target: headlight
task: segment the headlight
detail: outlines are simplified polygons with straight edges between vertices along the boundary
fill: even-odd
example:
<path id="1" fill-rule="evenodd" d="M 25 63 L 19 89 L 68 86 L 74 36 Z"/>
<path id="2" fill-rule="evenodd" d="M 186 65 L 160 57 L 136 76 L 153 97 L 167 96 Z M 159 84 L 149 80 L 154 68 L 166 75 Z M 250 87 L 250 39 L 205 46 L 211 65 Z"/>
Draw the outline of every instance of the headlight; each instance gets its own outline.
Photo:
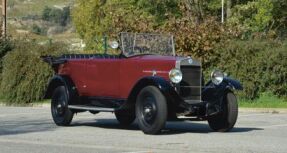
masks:
<path id="1" fill-rule="evenodd" d="M 113 49 L 117 49 L 119 46 L 118 42 L 116 41 L 113 41 L 109 42 L 110 47 Z"/>
<path id="2" fill-rule="evenodd" d="M 224 75 L 221 71 L 217 70 L 214 70 L 211 74 L 211 78 L 212 82 L 216 85 L 218 85 L 223 81 Z"/>
<path id="3" fill-rule="evenodd" d="M 182 79 L 182 72 L 178 69 L 175 68 L 175 69 L 170 70 L 169 75 L 170 80 L 174 83 L 179 83 Z"/>

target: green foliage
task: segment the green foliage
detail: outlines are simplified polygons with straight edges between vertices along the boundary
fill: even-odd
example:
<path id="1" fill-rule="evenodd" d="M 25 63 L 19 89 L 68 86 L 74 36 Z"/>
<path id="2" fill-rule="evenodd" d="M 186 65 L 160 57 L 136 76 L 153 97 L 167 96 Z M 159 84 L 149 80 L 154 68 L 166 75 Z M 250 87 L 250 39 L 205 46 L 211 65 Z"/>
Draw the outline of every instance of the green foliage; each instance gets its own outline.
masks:
<path id="1" fill-rule="evenodd" d="M 1 59 L 5 56 L 7 52 L 11 51 L 13 47 L 13 44 L 10 38 L 9 37 L 7 38 L 2 38 L 4 37 L 0 38 L 0 59 Z"/>
<path id="2" fill-rule="evenodd" d="M 280 37 L 286 38 L 287 34 L 287 2 L 286 0 L 272 0 L 274 8 L 272 11 L 273 17 L 272 27 L 270 28 L 275 29 L 278 31 Z"/>
<path id="3" fill-rule="evenodd" d="M 271 41 L 265 41 L 259 40 L 247 41 L 233 40 L 220 45 L 217 48 L 220 58 L 219 62 L 214 64 L 218 67 L 226 72 L 231 75 L 231 77 L 235 78 L 239 80 L 243 83 L 244 89 L 243 93 L 241 93 L 241 97 L 249 99 L 253 99 L 257 98 L 260 92 L 269 91 L 273 92 L 273 94 L 280 96 L 287 96 L 287 86 L 286 82 L 287 74 L 287 61 L 286 42 L 283 46 L 281 42 Z"/>
<path id="4" fill-rule="evenodd" d="M 91 49 L 98 50 L 101 48 L 102 44 L 101 38 L 105 35 L 107 35 L 111 37 L 115 37 L 118 33 L 123 31 L 144 32 L 150 31 L 150 30 L 155 24 L 155 18 L 148 13 L 141 10 L 137 9 L 134 2 L 129 0 L 113 0 L 109 1 L 97 0 L 76 0 L 76 6 L 73 10 L 73 22 L 80 37 L 85 40 L 85 42 L 87 45 L 87 49 Z"/>
<path id="5" fill-rule="evenodd" d="M 70 8 L 68 7 L 64 7 L 63 10 L 57 8 L 53 8 L 49 7 L 46 6 L 43 11 L 42 14 L 42 18 L 43 20 L 53 22 L 62 26 L 66 26 L 70 21 Z"/>
<path id="6" fill-rule="evenodd" d="M 149 13 L 154 16 L 155 16 L 157 22 L 161 23 L 162 22 L 166 20 L 171 16 L 177 17 L 181 16 L 181 14 L 180 9 L 178 3 L 180 3 L 176 0 L 135 0 L 135 6 L 137 6 L 139 10 L 140 9 Z"/>
<path id="7" fill-rule="evenodd" d="M 233 8 L 232 12 L 233 12 L 232 16 L 229 20 L 228 18 L 229 24 L 236 26 L 240 26 L 244 31 L 259 32 L 266 31 L 270 25 L 273 18 L 272 12 L 273 8 L 273 5 L 272 0 L 254 0 L 256 1 L 249 2 L 246 4 L 238 5 Z"/>
<path id="8" fill-rule="evenodd" d="M 265 52 L 262 59 L 262 69 L 263 73 L 264 73 L 262 77 L 262 83 L 261 87 L 263 91 L 270 91 L 274 93 L 275 95 L 279 96 L 283 96 L 287 97 L 287 59 L 287 42 L 286 42 L 279 47 L 275 48 L 271 48 Z"/>
<path id="9" fill-rule="evenodd" d="M 264 92 L 260 94 L 259 98 L 255 100 L 251 100 L 241 99 L 239 101 L 239 107 L 254 108 L 287 108 L 287 100 L 282 98 L 280 98 L 269 92 Z"/>
<path id="10" fill-rule="evenodd" d="M 40 58 L 40 56 L 45 55 L 58 55 L 67 52 L 66 46 L 62 44 L 40 45 L 36 44 L 38 43 L 28 41 L 17 41 L 16 44 L 15 49 L 6 55 L 3 61 L 3 68 L 1 84 L 1 97 L 4 97 L 8 102 L 13 103 L 23 103 L 21 104 L 42 100 L 46 86 L 48 81 L 53 74 L 53 72 L 49 65 L 43 62 Z"/>
<path id="11" fill-rule="evenodd" d="M 13 43 L 10 38 L 5 38 L 1 37 L 0 40 L 0 75 L 2 72 L 2 62 L 3 58 L 7 53 L 13 49 Z M 0 78 L 1 80 L 1 76 Z"/>
<path id="12" fill-rule="evenodd" d="M 38 35 L 42 35 L 46 34 L 46 30 L 45 29 L 40 27 L 36 24 L 33 24 L 31 31 L 33 33 Z"/>
<path id="13" fill-rule="evenodd" d="M 211 18 L 199 25 L 196 25 L 185 18 L 178 19 L 172 20 L 160 29 L 162 33 L 170 33 L 175 36 L 176 44 L 176 48 L 177 54 L 181 55 L 190 56 L 194 57 L 200 60 L 203 64 L 203 68 L 205 69 L 211 66 L 214 62 L 218 61 L 220 57 L 216 55 L 218 54 L 215 49 L 216 44 L 220 43 L 228 38 L 229 32 L 222 27 L 222 25 Z"/>

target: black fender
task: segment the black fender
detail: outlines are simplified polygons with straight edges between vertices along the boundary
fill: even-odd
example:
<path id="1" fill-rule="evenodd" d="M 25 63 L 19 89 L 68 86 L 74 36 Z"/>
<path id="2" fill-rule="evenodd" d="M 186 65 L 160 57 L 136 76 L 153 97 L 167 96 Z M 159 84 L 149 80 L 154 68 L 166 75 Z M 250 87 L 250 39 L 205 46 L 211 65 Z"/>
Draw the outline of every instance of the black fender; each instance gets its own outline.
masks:
<path id="1" fill-rule="evenodd" d="M 226 77 L 223 79 L 223 83 L 224 81 L 227 85 L 226 84 L 227 88 L 229 88 L 235 90 L 243 90 L 243 87 L 239 81 L 228 77 Z"/>
<path id="2" fill-rule="evenodd" d="M 48 99 L 52 98 L 52 95 L 55 89 L 59 86 L 65 86 L 67 90 L 67 95 L 70 97 L 68 97 L 70 100 L 70 104 L 72 104 L 76 102 L 77 99 L 78 101 L 78 95 L 75 84 L 73 82 L 71 78 L 67 76 L 58 75 L 54 75 L 50 80 L 45 94 L 44 99 Z"/>
<path id="3" fill-rule="evenodd" d="M 219 85 L 215 85 L 211 80 L 203 87 L 202 93 L 202 97 L 203 101 L 209 102 L 212 103 L 220 103 L 221 100 L 219 99 L 222 99 L 228 91 L 239 90 L 243 90 L 243 87 L 239 81 L 226 77 L 224 77 L 223 81 Z"/>
<path id="4" fill-rule="evenodd" d="M 178 106 L 181 99 L 170 82 L 163 78 L 158 76 L 149 76 L 141 78 L 138 82 L 137 80 L 137 82 L 132 89 L 129 95 L 127 102 L 129 105 L 130 106 L 134 106 L 137 96 L 141 90 L 142 89 L 147 86 L 154 86 L 158 88 L 163 94 L 166 97 L 169 109 L 170 108 L 177 108 L 173 106 Z"/>

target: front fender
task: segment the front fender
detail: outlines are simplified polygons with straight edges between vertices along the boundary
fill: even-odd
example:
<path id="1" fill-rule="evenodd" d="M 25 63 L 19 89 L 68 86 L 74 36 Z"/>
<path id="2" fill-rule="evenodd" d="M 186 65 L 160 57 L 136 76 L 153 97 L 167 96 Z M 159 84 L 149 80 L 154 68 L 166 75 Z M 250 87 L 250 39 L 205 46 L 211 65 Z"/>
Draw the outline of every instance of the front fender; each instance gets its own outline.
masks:
<path id="1" fill-rule="evenodd" d="M 143 88 L 150 85 L 155 86 L 161 91 L 166 98 L 168 102 L 169 103 L 178 104 L 176 103 L 180 101 L 180 98 L 171 83 L 169 82 L 165 79 L 161 77 L 157 76 L 146 76 L 148 77 L 141 78 L 136 84 L 133 88 L 129 95 L 128 101 L 129 101 L 132 103 L 134 103 L 138 94 L 141 90 Z"/>
<path id="2" fill-rule="evenodd" d="M 226 93 L 226 91 L 235 90 L 243 90 L 243 88 L 240 82 L 236 80 L 232 79 L 228 77 L 225 77 L 220 85 L 216 85 L 210 80 L 203 88 L 202 93 L 202 97 L 203 101 L 214 102 L 218 102 Z"/>
<path id="3" fill-rule="evenodd" d="M 223 81 L 224 82 L 228 85 L 225 85 L 229 88 L 233 89 L 234 91 L 234 89 L 239 90 L 243 90 L 243 86 L 241 84 L 238 80 L 235 80 L 231 78 L 227 77 L 225 77 Z"/>

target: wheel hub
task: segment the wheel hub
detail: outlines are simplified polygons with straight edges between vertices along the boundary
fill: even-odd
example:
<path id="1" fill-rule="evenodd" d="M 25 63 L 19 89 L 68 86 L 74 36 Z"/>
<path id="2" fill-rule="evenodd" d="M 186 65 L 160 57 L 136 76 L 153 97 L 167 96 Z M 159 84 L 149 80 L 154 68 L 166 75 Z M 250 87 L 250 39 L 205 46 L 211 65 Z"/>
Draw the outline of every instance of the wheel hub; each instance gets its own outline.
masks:
<path id="1" fill-rule="evenodd" d="M 153 121 L 155 117 L 156 113 L 156 109 L 155 102 L 153 97 L 147 97 L 145 100 L 144 104 L 143 105 L 143 117 L 146 122 L 150 124 L 152 124 Z"/>
<path id="2" fill-rule="evenodd" d="M 58 115 L 62 115 L 64 112 L 64 108 L 63 103 L 65 102 L 58 102 L 58 104 L 56 106 L 57 113 Z"/>

